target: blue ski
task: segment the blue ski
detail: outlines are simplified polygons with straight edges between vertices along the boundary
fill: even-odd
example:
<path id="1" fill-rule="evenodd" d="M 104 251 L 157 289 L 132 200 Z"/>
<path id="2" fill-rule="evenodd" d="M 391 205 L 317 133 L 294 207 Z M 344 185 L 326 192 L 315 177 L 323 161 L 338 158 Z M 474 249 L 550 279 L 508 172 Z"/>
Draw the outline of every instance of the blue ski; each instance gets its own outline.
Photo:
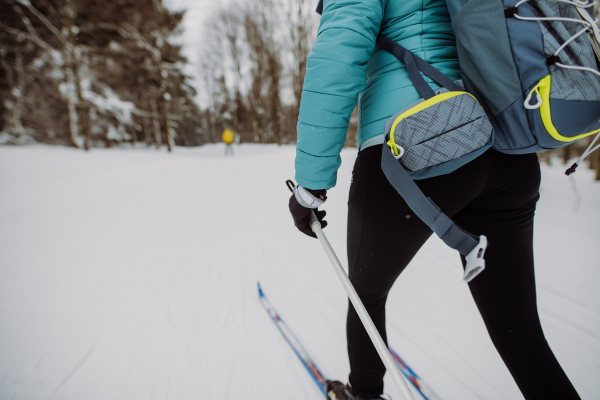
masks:
<path id="1" fill-rule="evenodd" d="M 393 357 L 400 370 L 407 379 L 415 388 L 419 393 L 425 400 L 441 400 L 433 391 L 400 357 L 390 346 L 389 350 Z"/>
<path id="2" fill-rule="evenodd" d="M 300 342 L 271 305 L 264 293 L 259 282 L 258 287 L 259 300 L 285 339 L 291 347 L 323 394 L 325 394 L 326 381 L 327 379 L 312 360 L 307 352 Z M 425 400 L 441 400 L 433 391 L 400 357 L 393 349 L 389 348 L 389 350 L 401 371 Z"/>
<path id="3" fill-rule="evenodd" d="M 258 283 L 258 292 L 260 301 L 281 333 L 298 357 L 317 385 L 320 391 L 325 394 L 326 379 L 312 360 L 309 355 L 300 342 L 277 313 L 268 300 L 261 288 L 260 283 Z"/>

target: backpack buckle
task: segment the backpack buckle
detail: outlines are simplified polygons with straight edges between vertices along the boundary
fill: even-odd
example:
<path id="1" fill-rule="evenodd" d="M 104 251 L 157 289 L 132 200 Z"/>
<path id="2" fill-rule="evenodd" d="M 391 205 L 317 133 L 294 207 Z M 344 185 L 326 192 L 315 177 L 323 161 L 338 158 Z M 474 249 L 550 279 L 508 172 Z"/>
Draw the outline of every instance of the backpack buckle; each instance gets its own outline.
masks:
<path id="1" fill-rule="evenodd" d="M 466 265 L 463 277 L 463 281 L 469 282 L 485 269 L 485 265 L 484 254 L 487 247 L 488 243 L 486 236 L 482 235 L 479 238 L 479 242 L 477 246 L 466 256 Z"/>

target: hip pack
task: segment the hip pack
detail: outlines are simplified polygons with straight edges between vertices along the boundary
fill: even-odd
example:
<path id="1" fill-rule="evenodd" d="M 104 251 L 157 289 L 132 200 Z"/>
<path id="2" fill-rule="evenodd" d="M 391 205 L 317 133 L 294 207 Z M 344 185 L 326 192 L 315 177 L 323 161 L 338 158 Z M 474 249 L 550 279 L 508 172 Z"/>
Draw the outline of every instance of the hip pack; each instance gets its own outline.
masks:
<path id="1" fill-rule="evenodd" d="M 462 78 L 466 89 L 478 99 L 488 114 L 495 131 L 494 149 L 507 154 L 521 154 L 556 149 L 588 136 L 600 132 L 600 75 L 598 63 L 600 56 L 600 30 L 594 18 L 593 1 L 581 0 L 446 0 L 457 42 L 457 48 Z M 574 167 L 593 150 L 594 141 Z"/>

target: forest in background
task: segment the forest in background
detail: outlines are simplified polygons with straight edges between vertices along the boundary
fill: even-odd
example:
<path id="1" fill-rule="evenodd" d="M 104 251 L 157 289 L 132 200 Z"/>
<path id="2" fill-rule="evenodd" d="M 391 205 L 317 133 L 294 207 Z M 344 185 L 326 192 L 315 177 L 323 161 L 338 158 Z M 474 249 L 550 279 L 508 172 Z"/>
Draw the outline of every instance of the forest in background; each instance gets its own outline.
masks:
<path id="1" fill-rule="evenodd" d="M 193 146 L 218 142 L 225 127 L 234 131 L 238 143 L 295 143 L 297 119 L 308 54 L 316 35 L 319 18 L 315 11 L 315 2 L 307 0 L 269 0 L 233 1 L 214 10 L 206 20 L 201 45 L 198 49 L 201 81 L 197 92 L 184 72 L 187 61 L 178 42 L 185 10 L 176 11 L 166 8 L 162 0 L 3 0 L 0 5 L 0 144 L 44 143 L 65 145 L 84 149 L 141 144 L 172 149 L 174 145 Z M 575 144 L 553 152 L 539 154 L 543 160 L 549 161 L 557 156 L 565 162 L 583 152 L 589 140 L 583 140 Z M 357 109 L 350 119 L 346 145 L 356 147 Z M 589 167 L 596 169 L 600 181 L 600 150 L 589 157 Z M 202 100 L 201 107 L 195 102 L 199 96 Z"/>
<path id="2" fill-rule="evenodd" d="M 24 144 L 37 142 L 64 145 L 87 149 L 129 143 L 171 147 L 175 145 L 191 146 L 220 141 L 221 132 L 226 128 L 234 130 L 238 142 L 273 143 L 295 143 L 297 118 L 308 53 L 316 35 L 318 16 L 314 11 L 314 2 L 306 0 L 260 0 L 222 5 L 206 18 L 202 43 L 196 51 L 200 54 L 200 97 L 183 71 L 187 62 L 178 43 L 185 11 L 168 10 L 161 0 L 5 0 L 0 6 L 0 144 Z M 348 145 L 355 145 L 356 111 L 351 121 Z M 194 102 L 198 96 L 203 99 L 201 108 Z"/>
<path id="3" fill-rule="evenodd" d="M 182 71 L 186 60 L 181 54 L 181 46 L 172 44 L 171 37 L 178 34 L 184 13 L 168 11 L 159 0 L 106 1 L 102 0 L 5 0 L 0 3 L 0 125 L 0 144 L 25 144 L 35 142 L 66 145 L 86 149 L 94 147 L 109 147 L 117 144 L 142 142 L 171 150 L 174 145 L 199 145 L 203 143 L 201 132 L 204 122 L 201 111 L 194 101 L 196 92 Z"/>

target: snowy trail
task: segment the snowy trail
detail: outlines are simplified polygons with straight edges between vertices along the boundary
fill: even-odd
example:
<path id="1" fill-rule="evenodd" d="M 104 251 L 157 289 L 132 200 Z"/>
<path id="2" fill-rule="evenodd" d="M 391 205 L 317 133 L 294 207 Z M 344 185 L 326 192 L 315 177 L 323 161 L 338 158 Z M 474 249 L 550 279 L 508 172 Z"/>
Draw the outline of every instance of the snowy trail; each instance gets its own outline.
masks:
<path id="1" fill-rule="evenodd" d="M 40 146 L 21 148 L 0 147 L 0 399 L 181 399 L 308 400 L 322 397 L 257 300 L 256 283 L 259 279 L 271 302 L 328 377 L 345 380 L 349 371 L 345 347 L 345 316 L 347 300 L 318 242 L 296 232 L 287 209 L 288 190 L 283 183 L 293 176 L 293 146 L 245 145 L 236 147 L 234 158 L 225 158 L 220 144 L 194 149 L 177 148 L 174 155 L 148 150 L 94 150 L 88 154 L 71 149 Z M 459 257 L 433 237 L 397 282 L 388 299 L 388 338 L 397 351 L 442 399 L 519 399 L 520 393 L 490 341 L 466 285 L 462 283 Z M 582 167 L 575 176 L 583 199 L 578 213 L 573 212 L 575 198 L 561 166 L 543 168 L 542 197 L 538 207 L 536 227 L 536 274 L 540 315 L 549 343 L 583 399 L 600 399 L 600 271 L 596 245 L 600 236 L 600 184 L 591 182 L 591 173 Z M 344 150 L 338 186 L 331 191 L 326 208 L 330 225 L 324 230 L 342 262 L 346 264 L 345 250 L 346 202 L 355 150 Z M 398 400 L 392 381 L 386 381 L 386 390 Z"/>

